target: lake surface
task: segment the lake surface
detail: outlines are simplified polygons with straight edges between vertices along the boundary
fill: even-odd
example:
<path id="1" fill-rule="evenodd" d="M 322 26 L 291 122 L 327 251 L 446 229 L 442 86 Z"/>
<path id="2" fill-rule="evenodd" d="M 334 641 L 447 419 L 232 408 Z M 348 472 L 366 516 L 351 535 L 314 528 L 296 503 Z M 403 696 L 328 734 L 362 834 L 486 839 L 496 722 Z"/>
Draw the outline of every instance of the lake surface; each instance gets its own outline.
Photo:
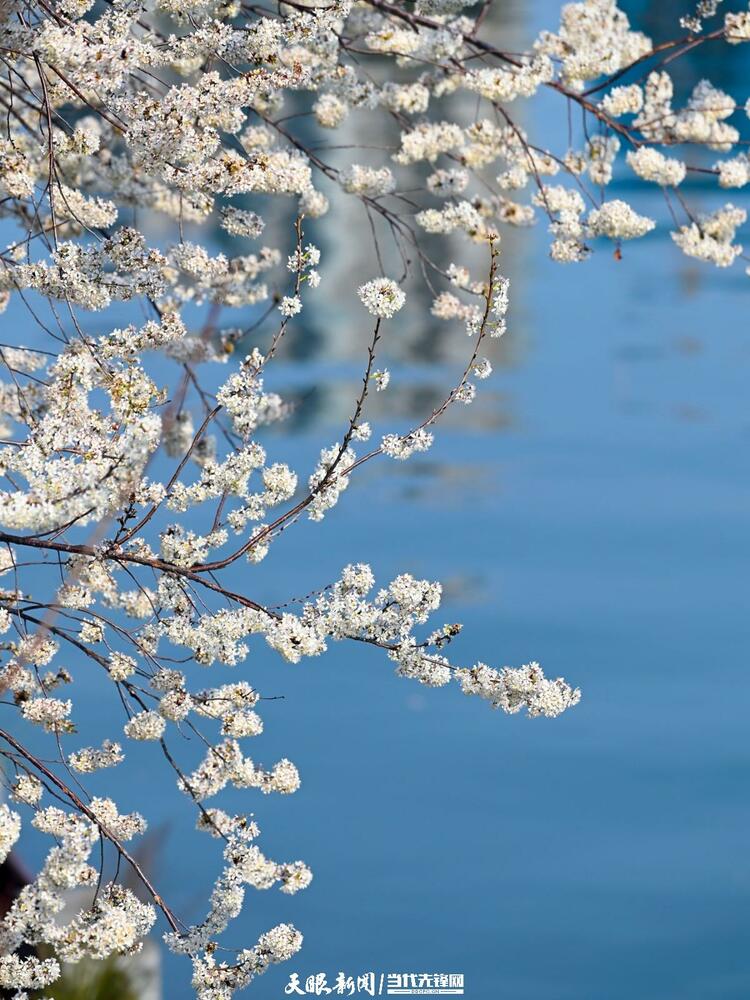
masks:
<path id="1" fill-rule="evenodd" d="M 343 649 L 275 676 L 287 699 L 277 704 L 280 748 L 302 763 L 305 785 L 296 802 L 279 804 L 265 824 L 275 853 L 305 856 L 317 875 L 304 899 L 276 901 L 276 912 L 306 930 L 306 948 L 296 965 L 301 973 L 360 969 L 464 971 L 470 998 L 528 1000 L 741 998 L 750 995 L 747 845 L 747 573 L 749 542 L 747 372 L 750 353 L 745 326 L 748 278 L 687 266 L 659 236 L 630 249 L 619 265 L 605 250 L 582 269 L 563 270 L 544 259 L 541 232 L 523 258 L 524 278 L 511 321 L 520 358 L 491 383 L 504 426 L 454 428 L 441 434 L 429 460 L 384 480 L 371 472 L 352 488 L 337 517 L 321 527 L 329 549 L 315 545 L 310 581 L 356 553 L 385 578 L 402 568 L 447 582 L 445 620 L 466 622 L 454 656 L 513 664 L 535 658 L 583 688 L 582 705 L 558 721 L 507 719 L 452 692 L 423 692 L 392 676 L 380 658 Z M 267 997 L 279 996 L 286 969 L 261 987 Z"/>
<path id="2" fill-rule="evenodd" d="M 563 268 L 548 261 L 543 226 L 510 240 L 503 265 L 514 278 L 509 338 L 496 348 L 497 369 L 475 407 L 450 418 L 425 459 L 366 467 L 326 522 L 295 526 L 260 567 L 243 569 L 245 589 L 272 603 L 330 582 L 349 561 L 370 561 L 381 583 L 404 570 L 446 583 L 446 603 L 435 621 L 463 621 L 466 630 L 451 650 L 455 662 L 516 665 L 534 659 L 583 688 L 581 705 L 557 721 L 507 718 L 452 689 L 431 692 L 393 675 L 391 664 L 375 651 L 340 645 L 321 659 L 288 666 L 260 646 L 247 662 L 247 677 L 265 693 L 285 696 L 265 707 L 266 732 L 246 751 L 267 764 L 287 755 L 300 766 L 304 786 L 295 797 L 256 800 L 262 847 L 274 860 L 304 859 L 316 873 L 312 886 L 296 897 L 252 892 L 232 942 L 242 948 L 275 922 L 289 919 L 306 934 L 302 954 L 253 985 L 260 1000 L 282 998 L 289 974 L 440 971 L 464 973 L 468 1000 L 745 1000 L 750 994 L 748 830 L 748 561 L 750 546 L 748 278 L 739 267 L 725 273 L 682 259 L 664 231 L 627 247 L 619 264 L 606 245 L 583 267 Z M 142 753 L 148 800 L 114 772 L 99 784 L 164 830 L 157 882 L 184 917 L 199 920 L 219 863 L 215 842 L 193 833 L 190 804 L 175 800 L 170 774 L 151 771 L 151 752 Z M 332 365 L 313 342 L 306 356 L 279 361 L 272 388 L 296 388 L 307 401 L 296 442 L 282 457 L 303 470 L 319 447 L 337 438 L 360 376 L 353 352 L 341 349 Z M 420 364 L 420 350 L 405 343 L 386 404 L 407 424 L 452 374 L 467 342 L 460 331 L 442 331 L 436 362 Z M 94 687 L 77 714 L 110 737 L 119 706 L 102 704 Z M 658 194 L 622 180 L 609 195 L 631 197 L 639 212 L 666 217 Z M 187 996 L 185 960 L 165 958 L 165 1000 Z M 524 36 L 553 21 L 554 3 L 530 3 Z M 698 190 L 706 207 L 717 200 Z"/>

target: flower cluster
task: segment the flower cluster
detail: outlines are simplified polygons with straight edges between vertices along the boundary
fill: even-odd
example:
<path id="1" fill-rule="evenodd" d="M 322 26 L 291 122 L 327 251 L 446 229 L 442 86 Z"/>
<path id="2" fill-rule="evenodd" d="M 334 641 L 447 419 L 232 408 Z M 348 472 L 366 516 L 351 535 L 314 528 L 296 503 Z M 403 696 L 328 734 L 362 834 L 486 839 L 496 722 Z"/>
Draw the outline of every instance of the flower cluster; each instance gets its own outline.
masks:
<path id="1" fill-rule="evenodd" d="M 380 318 L 390 319 L 403 307 L 406 298 L 404 293 L 394 281 L 385 277 L 367 282 L 358 289 L 358 294 L 363 304 L 370 313 Z"/>

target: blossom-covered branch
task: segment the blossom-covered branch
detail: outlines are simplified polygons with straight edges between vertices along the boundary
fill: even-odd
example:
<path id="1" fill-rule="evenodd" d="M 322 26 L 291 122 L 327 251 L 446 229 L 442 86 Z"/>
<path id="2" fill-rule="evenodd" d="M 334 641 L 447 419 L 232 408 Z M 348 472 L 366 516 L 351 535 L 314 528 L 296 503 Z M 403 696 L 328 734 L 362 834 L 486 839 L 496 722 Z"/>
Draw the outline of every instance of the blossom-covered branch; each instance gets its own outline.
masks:
<path id="1" fill-rule="evenodd" d="M 447 410 L 470 403 L 493 368 L 484 351 L 505 332 L 510 288 L 500 269 L 501 231 L 546 219 L 556 262 L 582 262 L 600 240 L 615 246 L 648 234 L 657 223 L 606 191 L 617 165 L 661 189 L 674 222 L 671 237 L 684 254 L 724 267 L 744 255 L 734 236 L 746 213 L 730 203 L 708 217 L 692 210 L 680 187 L 691 172 L 706 174 L 725 189 L 750 183 L 750 159 L 733 116 L 742 111 L 733 98 L 701 79 L 683 103 L 676 101 L 669 66 L 701 47 L 750 41 L 750 12 L 718 13 L 718 3 L 700 3 L 668 39 L 653 40 L 633 28 L 613 0 L 565 4 L 558 28 L 529 41 L 525 52 L 505 43 L 489 0 L 474 6 L 458 0 L 328 0 L 324 3 L 244 3 L 239 0 L 64 0 L 56 3 L 0 1 L 0 210 L 8 241 L 0 256 L 0 305 L 24 317 L 0 343 L 2 423 L 0 511 L 1 632 L 0 693 L 12 713 L 0 733 L 10 804 L 0 805 L 0 860 L 14 847 L 25 823 L 54 840 L 41 870 L 0 922 L 0 984 L 20 998 L 57 980 L 61 962 L 133 953 L 160 917 L 169 947 L 192 960 L 194 989 L 201 1000 L 224 1000 L 301 946 L 301 932 L 284 923 L 222 962 L 216 957 L 250 887 L 296 893 L 313 878 L 303 861 L 272 861 L 259 849 L 253 795 L 296 792 L 301 774 L 288 758 L 264 766 L 246 754 L 246 742 L 263 733 L 263 699 L 245 661 L 258 643 L 291 663 L 322 654 L 333 640 L 377 647 L 401 676 L 434 688 L 451 683 L 505 712 L 554 717 L 578 703 L 580 691 L 531 663 L 516 668 L 458 664 L 446 656 L 461 626 L 426 623 L 440 609 L 441 585 L 403 573 L 379 588 L 369 566 L 354 560 L 305 599 L 288 592 L 262 602 L 256 567 L 275 546 L 330 516 L 365 463 L 407 460 L 428 450 Z M 327 276 L 327 245 L 345 242 L 369 248 L 369 272 L 343 289 L 366 345 L 343 425 L 310 468 L 293 469 L 284 458 L 284 423 L 294 405 L 264 386 L 269 368 L 319 307 Z M 111 767 L 127 769 L 132 742 L 147 743 L 195 809 L 196 824 L 223 851 L 223 867 L 200 922 L 189 926 L 163 899 L 127 843 L 146 829 L 146 819 L 86 790 L 86 776 Z M 430 323 L 448 322 L 468 335 L 464 360 L 436 403 L 407 427 L 391 423 L 373 436 L 372 397 L 400 378 L 391 368 L 403 316 L 427 293 Z M 121 726 L 97 746 L 77 726 L 76 691 L 97 670 L 122 709 Z M 557 102 L 566 138 L 561 148 L 523 127 L 517 105 L 541 92 Z M 136 874 L 140 895 L 92 863 L 94 848 L 105 843 Z M 228 814 L 216 798 L 228 787 L 247 790 L 247 811 Z M 88 902 L 72 916 L 61 917 L 67 892 L 88 887 Z M 236 666 L 236 681 L 212 684 L 200 667 Z M 185 736 L 204 748 L 197 767 L 181 763 Z M 337 231 L 336 209 L 348 205 L 352 230 Z"/>

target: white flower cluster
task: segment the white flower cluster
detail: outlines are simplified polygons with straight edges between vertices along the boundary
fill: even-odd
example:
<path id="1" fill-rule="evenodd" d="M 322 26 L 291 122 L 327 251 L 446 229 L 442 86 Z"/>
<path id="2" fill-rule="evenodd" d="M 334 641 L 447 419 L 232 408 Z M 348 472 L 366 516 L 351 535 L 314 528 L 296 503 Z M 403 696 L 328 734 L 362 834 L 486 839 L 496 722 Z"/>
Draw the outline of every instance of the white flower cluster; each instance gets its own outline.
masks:
<path id="1" fill-rule="evenodd" d="M 645 180 L 664 186 L 677 186 L 684 180 L 686 173 L 685 164 L 679 160 L 664 155 L 652 147 L 642 146 L 638 150 L 627 153 L 626 159 L 628 164 L 638 176 Z"/>
<path id="2" fill-rule="evenodd" d="M 382 197 L 395 191 L 396 181 L 389 167 L 373 168 L 357 164 L 353 164 L 342 172 L 340 179 L 342 186 L 347 192 L 373 198 Z"/>
<path id="3" fill-rule="evenodd" d="M 637 114 L 643 107 L 643 90 L 637 83 L 632 85 L 613 87 L 603 98 L 601 104 L 602 108 L 606 114 L 613 118 L 618 118 L 626 114 Z"/>
<path id="4" fill-rule="evenodd" d="M 211 944 L 241 912 L 245 897 L 245 885 L 260 890 L 268 889 L 279 883 L 282 892 L 293 894 L 307 887 L 312 880 L 312 874 L 303 862 L 279 863 L 268 860 L 253 842 L 260 832 L 256 824 L 245 817 L 231 817 L 219 810 L 212 810 L 205 813 L 200 825 L 202 829 L 226 840 L 224 855 L 226 866 L 216 882 L 210 901 L 210 910 L 203 921 L 181 933 L 174 932 L 166 936 L 167 945 L 176 953 L 194 955 L 204 952 L 205 958 L 195 960 L 207 971 L 216 967 L 211 964 Z M 252 970 L 254 975 L 264 971 L 264 966 Z"/>
<path id="5" fill-rule="evenodd" d="M 563 6 L 559 33 L 543 32 L 536 45 L 537 50 L 562 60 L 562 77 L 573 90 L 582 89 L 586 81 L 615 73 L 648 53 L 651 48 L 650 39 L 641 32 L 631 30 L 627 16 L 619 8 L 615 0 L 585 0 L 577 3 L 568 3 Z"/>
<path id="6" fill-rule="evenodd" d="M 391 318 L 403 307 L 406 297 L 404 293 L 395 282 L 387 278 L 379 278 L 368 282 L 358 288 L 358 294 L 362 303 L 371 314 L 377 317 L 387 319 Z"/>
<path id="7" fill-rule="evenodd" d="M 382 451 L 390 457 L 400 460 L 404 460 L 410 457 L 416 452 L 424 452 L 428 450 L 433 442 L 433 435 L 421 428 L 406 435 L 388 434 L 383 437 L 381 444 Z"/>
<path id="8" fill-rule="evenodd" d="M 515 714 L 525 707 L 531 717 L 540 716 L 555 717 L 580 701 L 580 690 L 571 688 L 563 679 L 550 680 L 545 677 L 538 663 L 531 663 L 519 668 L 504 668 L 498 671 L 481 663 L 471 668 L 457 671 L 457 677 L 464 693 L 477 695 L 490 702 L 492 707 L 500 709 L 509 714 Z"/>
<path id="9" fill-rule="evenodd" d="M 37 804 L 40 800 L 43 792 L 43 787 L 41 781 L 32 774 L 21 774 L 11 787 L 11 795 L 14 800 L 20 803 L 33 806 Z"/>
<path id="10" fill-rule="evenodd" d="M 90 773 L 119 764 L 124 760 L 124 755 L 120 744 L 106 739 L 100 748 L 84 748 L 69 755 L 68 762 L 73 769 L 80 773 Z"/>
<path id="11" fill-rule="evenodd" d="M 624 201 L 618 199 L 604 202 L 600 208 L 592 210 L 588 216 L 588 228 L 593 236 L 604 236 L 614 240 L 631 239 L 640 237 L 655 228 L 656 223 L 652 220 L 637 213 Z"/>
<path id="12" fill-rule="evenodd" d="M 741 12 L 730 12 L 725 15 L 724 27 L 726 39 L 730 44 L 738 44 L 743 42 L 750 41 L 750 12 L 745 11 Z"/>
<path id="13" fill-rule="evenodd" d="M 632 124 L 651 142 L 690 143 L 726 152 L 740 139 L 739 130 L 725 121 L 737 110 L 733 99 L 704 78 L 695 85 L 684 109 L 675 110 L 672 105 L 674 84 L 666 71 L 649 73 L 645 87 L 643 108 Z"/>
<path id="14" fill-rule="evenodd" d="M 131 739 L 138 741 L 144 741 L 159 740 L 164 734 L 166 727 L 165 721 L 158 713 L 151 711 L 143 711 L 133 716 L 124 726 L 124 733 Z"/>
<path id="15" fill-rule="evenodd" d="M 6 803 L 0 803 L 0 863 L 5 861 L 14 845 L 18 839 L 21 829 L 21 821 L 20 816 L 9 808 Z"/>
<path id="16" fill-rule="evenodd" d="M 742 246 L 733 242 L 737 227 L 746 222 L 746 211 L 729 204 L 712 214 L 699 216 L 697 221 L 682 227 L 671 234 L 673 239 L 686 255 L 712 263 L 719 267 L 729 267 L 742 252 Z"/>
<path id="17" fill-rule="evenodd" d="M 741 188 L 750 182 L 750 157 L 745 153 L 740 153 L 736 156 L 726 160 L 721 160 L 714 164 L 714 168 L 718 173 L 718 183 L 721 188 Z"/>
<path id="18" fill-rule="evenodd" d="M 26 720 L 42 726 L 48 730 L 54 731 L 66 722 L 72 709 L 72 702 L 68 700 L 63 700 L 47 697 L 40 697 L 24 702 L 22 709 L 23 716 Z"/>
<path id="19" fill-rule="evenodd" d="M 294 764 L 285 758 L 276 763 L 270 771 L 257 767 L 251 759 L 243 756 L 238 742 L 234 739 L 227 739 L 211 748 L 202 762 L 191 774 L 180 780 L 179 785 L 181 789 L 197 800 L 202 801 L 217 794 L 230 784 L 237 788 L 256 788 L 265 794 L 276 792 L 282 794 L 293 794 L 301 785 L 298 771 Z"/>
<path id="20" fill-rule="evenodd" d="M 86 817 L 54 807 L 37 810 L 32 822 L 36 829 L 56 839 L 37 879 L 23 888 L 0 923 L 0 984 L 18 989 L 39 989 L 50 985 L 59 977 L 60 967 L 56 959 L 24 958 L 14 954 L 22 942 L 50 946 L 61 961 L 75 962 L 85 957 L 100 959 L 134 951 L 155 922 L 155 911 L 151 905 L 140 902 L 128 888 L 112 884 L 103 885 L 90 904 L 65 923 L 60 921 L 66 891 L 79 886 L 96 886 L 97 871 L 87 863 L 100 834 L 109 838 L 126 839 L 144 830 L 144 821 L 136 814 L 123 817 L 109 799 L 93 799 Z M 20 823 L 12 814 L 0 816 L 4 844 L 13 838 L 13 831 Z"/>

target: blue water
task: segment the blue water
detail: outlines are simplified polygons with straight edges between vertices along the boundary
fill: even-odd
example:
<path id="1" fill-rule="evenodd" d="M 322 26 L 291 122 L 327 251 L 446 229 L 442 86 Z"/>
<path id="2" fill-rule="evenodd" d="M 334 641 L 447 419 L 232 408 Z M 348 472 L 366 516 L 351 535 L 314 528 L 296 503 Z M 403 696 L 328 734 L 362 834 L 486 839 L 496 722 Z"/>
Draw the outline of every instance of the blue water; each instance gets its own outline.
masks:
<path id="1" fill-rule="evenodd" d="M 747 308 L 750 278 L 688 262 L 658 233 L 627 248 L 619 264 L 605 245 L 587 265 L 569 270 L 550 263 L 543 228 L 510 242 L 505 266 L 514 279 L 511 331 L 496 351 L 497 370 L 476 407 L 448 420 L 428 458 L 364 468 L 329 520 L 294 527 L 260 567 L 242 569 L 244 591 L 272 603 L 328 583 L 348 561 L 369 561 L 381 582 L 404 570 L 446 583 L 446 600 L 437 621 L 463 621 L 465 633 L 451 650 L 456 662 L 504 665 L 539 659 L 549 674 L 565 676 L 584 690 L 580 706 L 557 721 L 507 718 L 455 690 L 429 691 L 393 676 L 390 663 L 375 651 L 341 645 L 319 660 L 288 666 L 260 645 L 246 664 L 247 676 L 265 694 L 285 696 L 263 708 L 267 731 L 247 750 L 264 763 L 287 755 L 300 766 L 304 787 L 287 799 L 234 797 L 238 809 L 257 808 L 262 848 L 276 860 L 305 859 L 315 872 L 313 886 L 296 897 L 254 892 L 230 942 L 244 948 L 275 922 L 289 919 L 305 933 L 304 951 L 253 987 L 258 998 L 282 998 L 289 974 L 433 971 L 464 972 L 469 1000 L 745 1000 L 750 994 L 748 831 L 748 567 L 750 524 Z M 113 771 L 90 786 L 116 795 L 121 808 L 141 808 L 165 837 L 154 865 L 159 888 L 185 919 L 198 920 L 219 865 L 216 843 L 190 831 L 194 815 L 187 800 L 176 799 L 170 774 L 153 766 L 151 749 L 134 748 L 130 756 L 143 762 L 141 790 Z M 345 359 L 330 367 L 313 351 L 312 359 L 280 361 L 272 387 L 302 387 L 312 401 L 294 444 L 282 457 L 303 469 L 319 446 L 336 438 L 358 382 L 358 368 Z M 409 423 L 456 365 L 425 366 L 407 345 L 387 403 Z M 77 709 L 92 745 L 122 723 L 120 712 L 93 683 Z M 658 195 L 623 181 L 612 188 L 647 214 L 666 216 Z M 165 958 L 165 1000 L 186 997 L 187 964 Z M 556 8 L 547 0 L 528 5 L 528 37 Z M 717 203 L 707 191 L 692 191 L 705 207 Z"/>
<path id="2" fill-rule="evenodd" d="M 747 615 L 748 513 L 745 288 L 741 278 L 686 267 L 657 237 L 615 262 L 605 251 L 583 270 L 560 270 L 536 253 L 525 257 L 527 295 L 514 305 L 513 334 L 523 343 L 523 362 L 500 372 L 494 384 L 511 416 L 507 429 L 456 429 L 439 437 L 430 467 L 389 482 L 362 480 L 315 542 L 314 568 L 298 567 L 308 580 L 353 550 L 385 576 L 402 567 L 449 582 L 444 620 L 462 619 L 468 627 L 455 655 L 513 664 L 534 657 L 583 686 L 581 707 L 556 722 L 506 719 L 452 692 L 422 692 L 391 676 L 379 657 L 336 649 L 323 661 L 273 675 L 286 696 L 266 741 L 302 761 L 305 786 L 294 803 L 279 803 L 264 824 L 276 854 L 303 855 L 316 870 L 316 881 L 303 899 L 278 901 L 275 912 L 306 930 L 299 972 L 443 968 L 466 973 L 468 997 L 550 1000 L 569 998 L 738 998 L 750 995 L 747 929 Z M 268 980 L 264 995 L 280 997 L 286 969 Z M 375 495 L 388 503 L 369 506 L 365 524 L 361 504 Z"/>
<path id="3" fill-rule="evenodd" d="M 500 369 L 475 419 L 443 431 L 429 459 L 402 469 L 369 469 L 351 488 L 334 517 L 285 541 L 256 577 L 261 600 L 318 586 L 352 558 L 371 561 L 380 580 L 404 569 L 447 582 L 443 619 L 467 624 L 453 655 L 461 662 L 519 663 L 534 658 L 583 687 L 582 705 L 558 721 L 508 719 L 452 691 L 429 692 L 394 677 L 380 655 L 368 650 L 334 649 L 321 661 L 282 666 L 261 650 L 247 667 L 261 691 L 286 697 L 266 707 L 267 732 L 251 750 L 265 761 L 286 753 L 301 765 L 304 787 L 292 800 L 259 802 L 262 843 L 275 859 L 305 858 L 315 871 L 314 885 L 299 897 L 255 896 L 235 935 L 240 944 L 278 919 L 292 920 L 307 936 L 300 958 L 269 974 L 257 993 L 280 998 L 289 973 L 439 970 L 465 972 L 469 998 L 531 1000 L 744 998 L 750 995 L 750 961 L 747 950 L 747 662 L 748 463 L 746 278 L 685 264 L 662 236 L 628 249 L 620 264 L 605 249 L 584 268 L 566 271 L 545 260 L 542 232 L 520 249 L 513 315 L 514 362 Z M 195 864 L 200 841 L 179 835 L 168 840 L 162 882 L 188 904 L 208 885 L 209 873 Z M 641 210 L 660 211 L 656 197 L 639 191 Z M 322 414 L 308 436 L 317 443 L 330 422 Z M 184 996 L 179 968 L 166 996 Z"/>

